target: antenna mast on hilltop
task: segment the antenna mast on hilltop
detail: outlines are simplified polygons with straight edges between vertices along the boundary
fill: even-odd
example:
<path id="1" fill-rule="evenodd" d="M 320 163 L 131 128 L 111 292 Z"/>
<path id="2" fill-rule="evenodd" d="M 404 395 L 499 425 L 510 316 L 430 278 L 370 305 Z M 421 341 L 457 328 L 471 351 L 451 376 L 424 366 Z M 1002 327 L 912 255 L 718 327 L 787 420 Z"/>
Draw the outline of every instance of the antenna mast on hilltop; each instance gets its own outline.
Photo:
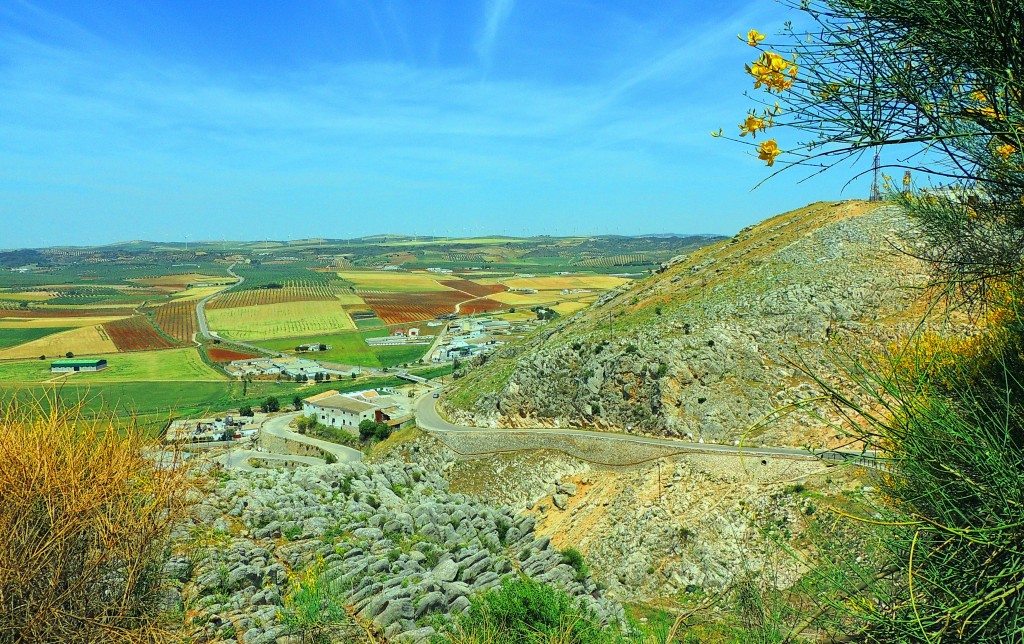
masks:
<path id="1" fill-rule="evenodd" d="M 873 165 L 873 181 L 869 198 L 869 201 L 881 201 L 882 199 L 881 192 L 879 187 L 880 171 L 880 148 L 877 148 L 874 156 Z"/>

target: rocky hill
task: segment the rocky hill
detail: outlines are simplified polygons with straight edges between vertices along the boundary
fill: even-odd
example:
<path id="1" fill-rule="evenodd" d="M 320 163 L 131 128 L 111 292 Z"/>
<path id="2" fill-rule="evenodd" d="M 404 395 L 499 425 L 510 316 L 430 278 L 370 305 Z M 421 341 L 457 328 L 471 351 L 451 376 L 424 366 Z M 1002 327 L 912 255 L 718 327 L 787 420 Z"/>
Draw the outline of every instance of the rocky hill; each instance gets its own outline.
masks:
<path id="1" fill-rule="evenodd" d="M 604 598 L 587 572 L 570 565 L 548 538 L 534 534 L 535 518 L 507 507 L 491 507 L 462 494 L 449 492 L 446 480 L 418 465 L 391 462 L 374 465 L 329 465 L 288 470 L 262 470 L 221 475 L 204 493 L 196 493 L 197 520 L 177 534 L 178 550 L 164 570 L 176 583 L 165 598 L 166 608 L 183 610 L 184 633 L 194 642 L 242 642 L 250 644 L 316 641 L 373 642 L 425 642 L 434 636 L 436 619 L 444 620 L 467 610 L 474 595 L 497 586 L 507 577 L 523 575 L 558 588 L 578 599 L 604 623 L 624 623 L 622 607 Z"/>
<path id="2" fill-rule="evenodd" d="M 915 248 L 910 222 L 893 206 L 849 200 L 835 203 L 816 203 L 745 229 L 731 239 L 696 251 L 667 265 L 663 272 L 607 294 L 587 310 L 558 321 L 519 344 L 469 365 L 442 401 L 443 409 L 454 420 L 486 426 L 569 426 L 602 428 L 719 442 L 741 441 L 782 445 L 832 445 L 838 437 L 817 418 L 829 409 L 814 407 L 813 400 L 800 411 L 776 416 L 774 422 L 758 422 L 771 413 L 816 396 L 813 385 L 794 364 L 801 364 L 827 377 L 834 372 L 834 352 L 882 352 L 917 323 L 924 311 L 929 274 L 925 264 L 903 251 Z"/>

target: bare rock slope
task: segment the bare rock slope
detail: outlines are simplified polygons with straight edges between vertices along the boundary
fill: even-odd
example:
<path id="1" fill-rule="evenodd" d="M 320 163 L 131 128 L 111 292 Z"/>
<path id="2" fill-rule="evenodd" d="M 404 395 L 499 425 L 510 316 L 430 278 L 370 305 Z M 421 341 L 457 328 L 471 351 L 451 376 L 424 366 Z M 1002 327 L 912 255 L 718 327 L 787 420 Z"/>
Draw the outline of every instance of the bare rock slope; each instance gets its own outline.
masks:
<path id="1" fill-rule="evenodd" d="M 721 442 L 739 440 L 785 445 L 827 445 L 834 439 L 817 417 L 813 405 L 768 424 L 757 421 L 790 403 L 815 397 L 813 388 L 794 363 L 803 364 L 820 374 L 831 372 L 831 351 L 878 351 L 906 333 L 923 313 L 929 275 L 925 264 L 899 249 L 913 248 L 911 225 L 896 207 L 866 202 L 818 203 L 778 216 L 743 231 L 730 240 L 697 251 L 669 265 L 663 272 L 607 294 L 591 308 L 556 322 L 521 343 L 471 365 L 441 403 L 454 420 L 495 427 L 550 425 L 603 428 Z"/>

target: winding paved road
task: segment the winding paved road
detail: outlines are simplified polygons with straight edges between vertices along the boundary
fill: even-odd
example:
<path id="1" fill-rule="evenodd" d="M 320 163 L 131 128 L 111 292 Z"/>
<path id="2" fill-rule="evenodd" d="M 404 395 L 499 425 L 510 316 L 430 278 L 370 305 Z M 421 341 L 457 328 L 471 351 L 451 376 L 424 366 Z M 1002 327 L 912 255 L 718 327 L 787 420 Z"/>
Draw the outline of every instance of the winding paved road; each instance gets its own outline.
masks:
<path id="1" fill-rule="evenodd" d="M 802 448 L 738 446 L 723 444 L 712 444 L 663 438 L 574 429 L 528 428 L 490 428 L 456 425 L 444 420 L 436 409 L 437 401 L 431 393 L 440 392 L 439 387 L 420 398 L 415 405 L 416 424 L 423 430 L 435 433 L 455 433 L 478 432 L 484 433 L 519 432 L 539 433 L 548 436 L 581 437 L 628 444 L 648 445 L 698 453 L 733 455 L 766 456 L 805 459 L 818 459 L 835 462 L 847 462 L 874 469 L 886 469 L 885 460 L 875 456 L 837 450 L 818 450 L 811 452 Z"/>
<path id="2" fill-rule="evenodd" d="M 276 437 L 309 445 L 334 455 L 339 462 L 357 462 L 362 460 L 363 454 L 358 450 L 334 443 L 297 433 L 288 427 L 289 423 L 302 412 L 294 412 L 292 413 L 284 414 L 268 419 L 261 428 L 260 432 Z"/>
<path id="3" fill-rule="evenodd" d="M 217 292 L 203 298 L 196 303 L 196 315 L 200 333 L 205 339 L 222 341 L 254 351 L 257 355 L 262 354 L 270 354 L 279 357 L 285 356 L 286 354 L 261 347 L 241 341 L 221 339 L 215 332 L 210 332 L 205 311 L 206 304 L 214 298 L 240 286 L 245 281 L 244 277 L 239 275 L 233 271 L 234 263 L 226 269 L 229 274 L 238 279 L 235 283 Z"/>

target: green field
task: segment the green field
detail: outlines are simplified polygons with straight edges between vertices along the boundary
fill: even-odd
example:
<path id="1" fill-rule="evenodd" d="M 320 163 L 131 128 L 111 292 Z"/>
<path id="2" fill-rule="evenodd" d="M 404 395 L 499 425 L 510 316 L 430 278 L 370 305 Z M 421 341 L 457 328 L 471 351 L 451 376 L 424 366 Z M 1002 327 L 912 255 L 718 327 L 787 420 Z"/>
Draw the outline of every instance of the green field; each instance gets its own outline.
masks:
<path id="1" fill-rule="evenodd" d="M 317 333 L 334 333 L 354 328 L 353 323 L 338 300 L 325 301 L 303 301 L 208 310 L 207 315 L 210 328 L 226 339 L 243 340 L 258 340 L 288 337 L 308 336 Z"/>
<path id="2" fill-rule="evenodd" d="M 321 343 L 333 346 L 329 351 L 304 354 L 315 360 L 373 368 L 388 367 L 420 360 L 430 345 L 397 346 L 387 347 L 371 347 L 364 342 L 366 338 L 387 336 L 388 330 L 382 327 L 375 330 L 338 334 L 278 339 L 259 342 L 258 346 L 279 351 L 293 351 L 299 344 Z"/>
<path id="3" fill-rule="evenodd" d="M 93 384 L 73 384 L 73 380 L 64 385 L 0 383 L 0 399 L 26 402 L 39 401 L 44 408 L 49 408 L 55 398 L 63 405 L 72 406 L 81 402 L 84 416 L 112 416 L 135 421 L 143 428 L 154 435 L 160 434 L 172 418 L 200 417 L 237 408 L 247 404 L 256 408 L 267 396 L 276 396 L 286 407 L 297 394 L 304 398 L 329 389 L 348 391 L 399 386 L 409 383 L 392 377 L 353 380 L 345 383 L 335 382 L 313 385 L 256 381 L 248 384 L 243 396 L 243 383 L 236 381 L 206 382 L 104 382 Z M 436 370 L 424 370 L 425 377 L 433 377 L 442 373 Z"/>
<path id="4" fill-rule="evenodd" d="M 71 374 L 58 379 L 83 384 L 116 381 L 197 381 L 225 380 L 224 376 L 203 362 L 196 348 L 183 348 L 167 350 L 113 354 L 105 356 L 109 364 L 108 368 L 100 372 Z M 59 378 L 58 374 L 50 373 L 50 360 L 20 360 L 0 363 L 0 382 L 39 382 Z"/>
<path id="5" fill-rule="evenodd" d="M 0 349 L 16 346 L 26 342 L 29 342 L 56 333 L 66 330 L 71 327 L 41 327 L 39 328 L 0 328 Z"/>

